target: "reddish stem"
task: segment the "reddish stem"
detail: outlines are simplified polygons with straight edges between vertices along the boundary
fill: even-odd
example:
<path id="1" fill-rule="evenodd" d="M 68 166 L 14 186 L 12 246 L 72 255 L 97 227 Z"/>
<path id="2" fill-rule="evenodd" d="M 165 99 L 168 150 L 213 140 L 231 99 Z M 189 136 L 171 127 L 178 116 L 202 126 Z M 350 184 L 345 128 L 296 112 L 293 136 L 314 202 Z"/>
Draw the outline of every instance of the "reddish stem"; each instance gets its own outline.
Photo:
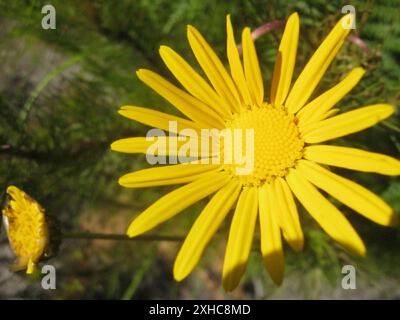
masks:
<path id="1" fill-rule="evenodd" d="M 276 21 L 269 22 L 264 24 L 257 28 L 251 33 L 253 41 L 272 30 L 283 29 L 285 25 L 285 21 L 281 20 L 274 20 Z M 371 54 L 371 50 L 370 50 L 365 42 L 359 37 L 355 35 L 349 35 L 347 39 L 347 40 L 351 42 L 357 46 L 365 53 L 369 56 Z M 242 46 L 241 42 L 238 46 L 239 53 L 241 56 L 242 52 Z"/>
<path id="2" fill-rule="evenodd" d="M 284 25 L 285 25 L 285 21 L 281 20 L 274 20 L 276 21 L 269 22 L 262 25 L 254 30 L 251 34 L 253 40 L 257 39 L 261 36 L 269 32 L 270 31 L 278 29 L 283 29 Z M 242 47 L 241 42 L 238 46 L 239 54 L 242 54 Z"/>
<path id="3" fill-rule="evenodd" d="M 357 46 L 363 51 L 367 54 L 369 55 L 371 54 L 371 50 L 370 50 L 365 42 L 359 37 L 355 35 L 349 35 L 347 39 L 351 42 Z"/>

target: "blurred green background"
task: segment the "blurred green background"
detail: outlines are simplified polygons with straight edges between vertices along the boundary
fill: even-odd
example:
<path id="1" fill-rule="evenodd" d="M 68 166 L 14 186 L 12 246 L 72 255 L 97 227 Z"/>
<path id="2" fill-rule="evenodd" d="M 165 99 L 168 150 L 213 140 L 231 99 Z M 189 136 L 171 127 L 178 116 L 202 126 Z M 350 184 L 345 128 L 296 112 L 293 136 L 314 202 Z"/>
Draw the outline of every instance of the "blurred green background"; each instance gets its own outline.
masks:
<path id="1" fill-rule="evenodd" d="M 400 92 L 400 38 L 399 1 L 285 1 L 243 0 L 225 1 L 203 0 L 128 0 L 12 1 L 0 0 L 0 196 L 3 203 L 7 184 L 15 184 L 37 199 L 51 215 L 56 216 L 65 231 L 79 230 L 106 233 L 124 233 L 132 218 L 172 187 L 125 190 L 117 184 L 118 177 L 124 173 L 147 166 L 144 156 L 119 154 L 110 151 L 109 144 L 119 138 L 144 135 L 149 128 L 118 116 L 117 111 L 121 105 L 145 106 L 174 113 L 172 107 L 136 79 L 135 70 L 146 66 L 174 81 L 158 55 L 160 44 L 170 45 L 197 67 L 186 39 L 186 24 L 198 27 L 225 62 L 225 15 L 231 13 L 237 37 L 243 26 L 255 28 L 266 22 L 285 19 L 291 12 L 298 11 L 301 19 L 300 44 L 295 72 L 296 76 L 319 43 L 342 14 L 340 9 L 347 4 L 355 6 L 357 28 L 353 33 L 365 41 L 370 50 L 365 52 L 351 42 L 346 43 L 316 91 L 315 96 L 336 83 L 353 68 L 360 65 L 368 70 L 363 80 L 339 105 L 342 111 L 377 102 L 388 102 L 399 106 Z M 306 237 L 305 251 L 297 254 L 286 248 L 286 277 L 282 287 L 275 287 L 263 267 L 256 244 L 245 276 L 237 290 L 227 295 L 220 286 L 220 278 L 229 224 L 228 220 L 212 242 L 199 266 L 189 278 L 181 283 L 174 282 L 172 276 L 173 261 L 180 246 L 179 242 L 150 242 L 83 240 L 64 240 L 57 255 L 48 262 L 57 267 L 57 290 L 42 290 L 39 279 L 29 278 L 23 274 L 11 274 L 7 268 L 12 259 L 3 233 L 0 249 L 0 298 L 101 299 L 246 298 L 255 299 L 278 298 L 400 298 L 400 229 L 389 229 L 373 224 L 340 204 L 334 203 L 347 215 L 366 243 L 368 251 L 367 259 L 355 259 L 332 242 L 303 211 L 301 217 Z M 334 143 L 384 153 L 399 158 L 400 148 L 400 120 L 398 112 L 389 119 L 373 128 Z M 334 169 L 381 195 L 400 213 L 400 179 Z M 276 52 L 282 30 L 275 30 L 261 37 L 256 44 L 268 92 Z M 187 210 L 153 232 L 157 234 L 184 236 L 203 206 L 203 202 Z M 341 268 L 348 263 L 357 268 L 357 290 L 343 290 Z M 42 30 L 42 6 L 51 3 L 56 9 L 56 30 Z"/>

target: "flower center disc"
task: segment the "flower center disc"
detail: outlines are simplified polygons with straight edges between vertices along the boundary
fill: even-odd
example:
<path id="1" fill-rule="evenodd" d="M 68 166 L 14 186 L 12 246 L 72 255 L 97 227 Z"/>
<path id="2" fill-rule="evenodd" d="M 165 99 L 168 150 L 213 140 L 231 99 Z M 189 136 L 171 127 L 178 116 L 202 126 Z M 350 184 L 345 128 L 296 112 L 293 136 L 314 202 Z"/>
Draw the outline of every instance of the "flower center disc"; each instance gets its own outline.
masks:
<path id="1" fill-rule="evenodd" d="M 249 151 L 253 153 L 253 162 L 252 169 L 246 174 L 237 169 L 250 165 L 246 156 L 247 165 L 236 162 L 234 156 L 232 164 L 226 165 L 226 169 L 239 177 L 243 184 L 259 186 L 266 182 L 270 182 L 277 177 L 282 177 L 286 175 L 288 169 L 294 166 L 296 161 L 302 157 L 302 153 L 304 142 L 300 137 L 298 128 L 294 116 L 287 113 L 284 109 L 272 107 L 270 104 L 257 109 L 249 110 L 234 115 L 227 125 L 234 132 L 241 131 L 242 143 L 237 143 L 236 139 L 233 140 L 233 148 L 241 148 L 243 156 L 249 155 Z M 246 129 L 250 129 L 253 133 L 254 148 L 251 148 L 251 143 L 246 135 Z"/>

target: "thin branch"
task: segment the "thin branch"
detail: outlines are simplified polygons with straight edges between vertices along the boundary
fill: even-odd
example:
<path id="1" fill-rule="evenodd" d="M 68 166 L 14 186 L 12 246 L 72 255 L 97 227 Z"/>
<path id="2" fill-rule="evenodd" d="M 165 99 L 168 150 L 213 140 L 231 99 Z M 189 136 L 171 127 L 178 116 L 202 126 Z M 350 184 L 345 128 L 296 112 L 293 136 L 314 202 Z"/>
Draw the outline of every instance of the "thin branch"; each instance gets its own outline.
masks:
<path id="1" fill-rule="evenodd" d="M 274 20 L 274 21 L 266 23 L 255 29 L 251 34 L 254 41 L 257 39 L 270 31 L 284 28 L 286 22 L 283 20 Z M 347 40 L 354 44 L 358 47 L 365 53 L 368 55 L 372 55 L 372 52 L 365 42 L 364 40 L 363 40 L 359 37 L 355 35 L 348 35 Z M 239 54 L 242 54 L 242 45 L 241 42 L 238 46 Z"/>
<path id="2" fill-rule="evenodd" d="M 263 35 L 269 32 L 270 31 L 278 29 L 283 29 L 285 25 L 285 21 L 281 20 L 274 20 L 276 21 L 269 22 L 262 25 L 254 30 L 251 34 L 252 38 L 254 41 Z M 242 45 L 241 42 L 238 46 L 239 54 L 242 54 Z"/>
<path id="3" fill-rule="evenodd" d="M 13 156 L 15 157 L 29 159 L 42 162 L 67 161 L 71 159 L 75 159 L 94 150 L 108 150 L 109 141 L 100 141 L 98 142 L 85 142 L 75 148 L 70 148 L 67 150 L 56 150 L 42 151 L 31 149 L 17 148 L 10 144 L 6 144 L 0 145 L 0 156 Z"/>
<path id="4" fill-rule="evenodd" d="M 185 240 L 185 236 L 156 235 L 143 235 L 131 238 L 124 234 L 102 233 L 97 233 L 77 231 L 70 232 L 62 232 L 62 238 L 66 240 L 107 240 L 120 241 L 143 242 L 161 241 L 174 242 L 181 242 Z M 259 252 L 261 248 L 257 245 L 253 245 L 252 250 L 254 252 Z M 255 243 L 259 242 L 256 236 Z"/>
<path id="5" fill-rule="evenodd" d="M 355 35 L 349 35 L 347 39 L 347 40 L 351 42 L 357 46 L 364 52 L 368 55 L 371 55 L 372 52 L 371 51 L 368 47 L 366 43 L 359 37 Z"/>
<path id="6" fill-rule="evenodd" d="M 158 235 L 144 235 L 132 238 L 129 238 L 126 234 L 103 233 L 98 233 L 75 231 L 70 232 L 62 232 L 62 238 L 65 239 L 90 240 L 104 240 L 127 241 L 165 241 L 176 242 L 184 240 L 183 236 Z"/>

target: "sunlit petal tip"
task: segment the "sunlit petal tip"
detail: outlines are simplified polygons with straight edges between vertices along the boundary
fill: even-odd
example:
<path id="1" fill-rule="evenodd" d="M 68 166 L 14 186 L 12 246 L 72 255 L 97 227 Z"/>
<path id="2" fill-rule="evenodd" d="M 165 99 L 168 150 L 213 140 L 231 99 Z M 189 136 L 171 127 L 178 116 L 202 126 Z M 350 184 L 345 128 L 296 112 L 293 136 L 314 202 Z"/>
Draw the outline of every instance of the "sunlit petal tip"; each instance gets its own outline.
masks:
<path id="1" fill-rule="evenodd" d="M 120 139 L 113 142 L 110 146 L 111 150 L 119 152 L 128 153 L 135 153 L 136 149 L 133 141 L 137 140 L 134 138 L 127 138 L 125 139 Z"/>
<path id="2" fill-rule="evenodd" d="M 140 112 L 138 107 L 132 106 L 121 106 L 119 110 L 116 112 L 120 115 L 126 118 L 137 121 L 138 120 L 132 119 L 132 117 L 130 115 L 135 112 Z"/>
<path id="3" fill-rule="evenodd" d="M 140 79 L 141 75 L 142 73 L 143 75 L 143 73 L 146 69 L 141 68 L 141 69 L 136 70 L 136 74 Z"/>
<path id="4" fill-rule="evenodd" d="M 118 151 L 118 141 L 114 141 L 112 144 L 111 142 L 110 149 L 114 151 Z"/>
<path id="5" fill-rule="evenodd" d="M 191 25 L 187 25 L 187 31 L 188 35 L 191 34 L 192 34 L 196 31 L 198 30 L 193 26 Z"/>
<path id="6" fill-rule="evenodd" d="M 360 78 L 361 77 L 365 74 L 366 71 L 367 70 L 362 67 L 357 67 L 355 68 L 354 68 L 353 72 L 357 72 L 355 73 L 360 74 Z"/>
<path id="7" fill-rule="evenodd" d="M 126 185 L 124 183 L 124 176 L 120 177 L 118 180 L 118 184 L 122 186 Z"/>
<path id="8" fill-rule="evenodd" d="M 118 184 L 124 187 L 128 187 L 127 188 L 131 187 L 132 181 L 132 173 L 129 173 L 124 175 L 118 178 Z"/>
<path id="9" fill-rule="evenodd" d="M 372 105 L 370 109 L 372 110 L 374 109 L 377 111 L 376 114 L 371 115 L 378 120 L 375 121 L 381 121 L 391 116 L 396 110 L 396 108 L 392 105 L 383 103 L 381 104 Z M 360 109 L 355 109 L 358 110 Z M 364 109 L 367 110 L 369 109 Z"/>
<path id="10" fill-rule="evenodd" d="M 175 280 L 179 282 L 183 280 L 190 274 L 193 269 L 181 264 L 178 260 L 179 259 L 176 259 L 174 264 L 173 271 L 173 276 Z"/>
<path id="11" fill-rule="evenodd" d="M 121 109 L 117 111 L 118 114 L 122 116 L 126 117 L 127 111 L 129 109 L 125 109 L 121 108 Z"/>
<path id="12" fill-rule="evenodd" d="M 14 196 L 19 192 L 19 189 L 13 185 L 11 185 L 7 187 L 6 191 L 9 195 Z"/>
<path id="13" fill-rule="evenodd" d="M 173 50 L 171 48 L 165 45 L 160 45 L 159 49 L 160 55 L 163 51 L 164 52 Z"/>
<path id="14" fill-rule="evenodd" d="M 341 23 L 342 27 L 345 25 L 349 26 L 353 24 L 354 16 L 354 14 L 350 13 L 347 14 L 340 19 L 339 23 Z"/>
<path id="15" fill-rule="evenodd" d="M 184 280 L 188 275 L 188 274 L 182 272 L 182 270 L 177 270 L 174 265 L 173 276 L 175 281 L 180 282 Z"/>
<path id="16" fill-rule="evenodd" d="M 361 244 L 358 249 L 357 247 L 355 253 L 359 255 L 361 257 L 366 257 L 367 251 L 367 250 L 362 240 L 361 242 Z"/>
<path id="17" fill-rule="evenodd" d="M 129 105 L 124 105 L 120 107 L 119 111 L 126 110 L 130 110 L 134 108 L 135 108 L 135 106 Z"/>
<path id="18" fill-rule="evenodd" d="M 140 80 L 144 82 L 146 81 L 144 79 L 146 75 L 149 70 L 145 69 L 139 69 L 136 71 L 136 75 L 139 79 Z"/>
<path id="19" fill-rule="evenodd" d="M 244 27 L 242 32 L 242 36 L 244 36 L 252 40 L 250 41 L 254 43 L 254 41 L 251 34 L 251 28 L 249 27 Z"/>
<path id="20" fill-rule="evenodd" d="M 136 72 L 137 77 L 142 81 L 145 82 L 146 78 L 147 78 L 153 74 L 154 74 L 154 72 L 148 69 L 142 68 L 140 70 L 139 68 Z"/>
<path id="21" fill-rule="evenodd" d="M 136 218 L 129 226 L 127 231 L 126 233 L 128 237 L 132 238 L 137 236 L 145 232 L 147 230 L 143 230 L 143 228 L 142 227 L 138 225 L 137 220 Z"/>
<path id="22" fill-rule="evenodd" d="M 167 60 L 171 55 L 177 55 L 177 53 L 170 47 L 165 45 L 161 45 L 159 48 L 159 53 L 163 60 Z"/>
<path id="23" fill-rule="evenodd" d="M 299 14 L 296 12 L 293 13 L 288 17 L 287 22 L 289 22 L 289 20 L 294 20 L 294 22 L 299 22 Z"/>
<path id="24" fill-rule="evenodd" d="M 177 263 L 177 259 L 176 258 L 173 268 L 173 276 L 175 280 L 175 281 L 180 282 L 186 278 L 190 273 L 190 270 L 189 270 L 183 266 Z"/>
<path id="25" fill-rule="evenodd" d="M 230 34 L 233 33 L 233 29 L 231 20 L 231 16 L 232 15 L 228 14 L 226 16 L 226 29 L 228 37 L 229 37 Z"/>

